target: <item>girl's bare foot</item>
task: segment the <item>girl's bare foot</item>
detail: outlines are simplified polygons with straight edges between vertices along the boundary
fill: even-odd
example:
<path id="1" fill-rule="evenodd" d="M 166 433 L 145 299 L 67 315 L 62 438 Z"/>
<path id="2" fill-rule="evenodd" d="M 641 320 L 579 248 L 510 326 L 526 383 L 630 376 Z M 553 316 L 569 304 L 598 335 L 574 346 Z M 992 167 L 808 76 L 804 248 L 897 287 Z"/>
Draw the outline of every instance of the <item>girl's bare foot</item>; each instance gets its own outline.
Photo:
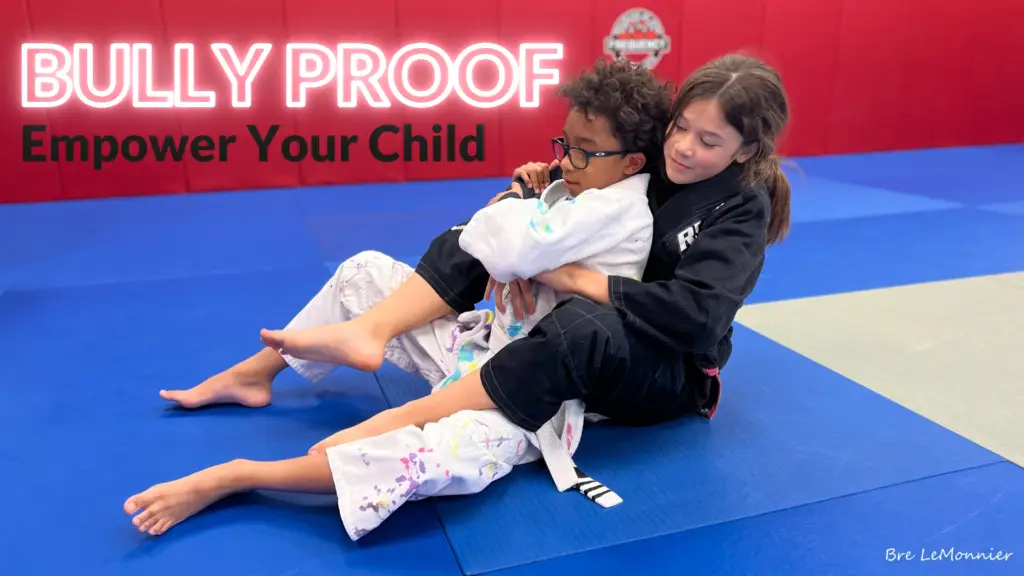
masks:
<path id="1" fill-rule="evenodd" d="M 160 535 L 175 525 L 235 491 L 239 485 L 236 472 L 239 465 L 238 461 L 212 467 L 175 481 L 156 485 L 145 491 L 129 498 L 124 504 L 124 512 L 135 517 L 131 520 L 139 531 L 153 535 Z"/>
<path id="2" fill-rule="evenodd" d="M 358 320 L 315 327 L 307 329 L 283 330 L 261 330 L 261 339 L 266 346 L 281 353 L 297 358 L 318 362 L 325 362 L 346 366 L 364 371 L 376 371 L 382 366 L 384 359 L 384 349 L 387 341 L 361 325 Z"/>
<path id="3" fill-rule="evenodd" d="M 163 399 L 175 402 L 185 408 L 196 408 L 212 404 L 238 404 L 254 408 L 267 406 L 270 402 L 273 376 L 250 372 L 236 366 L 212 377 L 191 389 L 183 390 L 161 390 L 160 395 Z"/>

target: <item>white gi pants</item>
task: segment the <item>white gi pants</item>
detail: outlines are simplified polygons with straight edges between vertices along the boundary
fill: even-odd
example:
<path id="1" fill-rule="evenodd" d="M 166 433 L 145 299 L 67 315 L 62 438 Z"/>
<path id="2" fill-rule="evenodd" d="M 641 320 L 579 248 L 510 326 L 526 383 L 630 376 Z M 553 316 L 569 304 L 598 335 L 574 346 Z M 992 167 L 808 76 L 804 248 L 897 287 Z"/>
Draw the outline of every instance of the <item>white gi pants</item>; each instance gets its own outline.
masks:
<path id="1" fill-rule="evenodd" d="M 412 426 L 348 444 L 333 446 L 326 451 L 333 475 L 341 518 L 349 537 L 355 541 L 378 526 L 403 503 L 435 496 L 479 493 L 492 482 L 508 474 L 513 466 L 541 459 L 541 453 L 530 441 L 530 435 L 495 410 L 464 411 L 421 428 Z M 449 374 L 471 372 L 490 356 L 487 345 L 493 312 L 473 310 L 458 317 L 452 314 L 409 332 L 386 344 L 385 359 L 403 370 L 422 375 L 436 391 Z M 379 252 L 363 252 L 342 263 L 332 278 L 289 324 L 286 329 L 298 329 L 347 321 L 369 310 L 414 274 L 414 269 Z M 308 380 L 317 381 L 336 369 L 336 365 L 285 357 L 290 366 Z"/>

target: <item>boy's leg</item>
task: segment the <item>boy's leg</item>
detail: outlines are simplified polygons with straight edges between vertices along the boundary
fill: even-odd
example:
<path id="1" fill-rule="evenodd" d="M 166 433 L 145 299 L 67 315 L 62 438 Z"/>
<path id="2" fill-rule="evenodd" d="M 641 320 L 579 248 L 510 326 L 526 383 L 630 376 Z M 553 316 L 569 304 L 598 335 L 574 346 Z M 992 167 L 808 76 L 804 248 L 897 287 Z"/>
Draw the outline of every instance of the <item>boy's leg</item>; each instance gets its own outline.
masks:
<path id="1" fill-rule="evenodd" d="M 243 405 L 249 407 L 262 407 L 270 404 L 272 380 L 289 365 L 276 351 L 265 348 L 258 353 L 224 371 L 213 376 L 193 388 L 185 390 L 162 390 L 158 393 L 163 399 L 175 402 L 186 408 L 197 408 L 205 405 L 226 403 Z"/>
<path id="2" fill-rule="evenodd" d="M 261 462 L 238 460 L 215 466 L 171 482 L 156 485 L 145 491 L 129 498 L 124 504 L 124 509 L 127 514 L 134 516 L 133 523 L 140 531 L 154 535 L 158 535 L 224 497 L 237 493 L 255 490 L 269 490 L 328 494 L 334 491 L 331 469 L 323 453 L 275 462 Z"/>
<path id="3" fill-rule="evenodd" d="M 456 315 L 428 284 L 409 266 L 378 252 L 363 252 L 343 263 L 317 296 L 307 304 L 283 330 L 263 330 L 260 337 L 268 347 L 279 351 L 291 367 L 308 380 L 316 382 L 341 365 L 367 371 L 375 371 L 387 360 L 408 371 L 420 371 L 427 380 L 437 379 L 435 372 L 439 367 L 443 371 L 445 357 L 451 354 L 450 343 L 457 328 Z"/>
<path id="4" fill-rule="evenodd" d="M 368 371 L 379 367 L 385 356 L 406 369 L 415 369 L 417 361 L 429 361 L 432 353 L 418 354 L 420 347 L 412 346 L 414 357 L 403 363 L 404 350 L 391 334 L 410 333 L 409 342 L 429 341 L 438 326 L 428 326 L 431 322 L 453 312 L 431 286 L 405 265 L 379 253 L 365 251 L 344 262 L 319 292 L 288 325 L 297 331 L 316 326 L 336 324 L 341 328 L 335 336 L 344 362 L 310 362 L 279 354 L 276 350 L 265 348 L 252 357 L 188 390 L 161 391 L 161 396 L 189 408 L 218 403 L 238 403 L 254 407 L 270 403 L 272 382 L 275 376 L 290 365 L 308 379 L 319 380 L 341 364 Z M 360 321 L 345 322 L 354 318 Z"/>
<path id="5" fill-rule="evenodd" d="M 461 412 L 422 427 L 410 426 L 350 443 L 331 447 L 326 452 L 332 473 L 341 519 L 351 539 L 356 540 L 374 529 L 406 502 L 437 496 L 463 495 L 481 492 L 493 482 L 508 474 L 514 466 L 540 459 L 540 453 L 530 441 L 526 432 L 512 424 L 496 410 Z"/>
<path id="6" fill-rule="evenodd" d="M 435 496 L 479 493 L 491 483 L 504 476 L 516 465 L 537 460 L 541 456 L 522 430 L 513 425 L 496 411 L 471 412 L 466 411 L 421 429 L 412 427 L 347 445 L 334 447 L 330 451 L 276 462 L 237 460 L 212 467 L 171 482 L 156 485 L 125 500 L 124 509 L 140 532 L 158 535 L 219 500 L 233 494 L 256 490 L 267 490 L 327 494 L 338 493 L 339 512 L 350 538 L 356 540 L 375 528 L 405 502 Z"/>
<path id="7" fill-rule="evenodd" d="M 415 273 L 406 284 L 356 321 L 345 323 L 318 323 L 308 327 L 295 322 L 283 331 L 263 331 L 260 336 L 267 346 L 292 357 L 311 361 L 345 365 L 369 371 L 376 370 L 382 362 L 380 351 L 385 343 L 419 326 L 453 312 L 460 313 L 471 311 L 483 299 L 487 286 L 489 275 L 480 262 L 461 248 L 459 238 L 464 224 L 450 228 L 435 238 L 415 268 Z"/>

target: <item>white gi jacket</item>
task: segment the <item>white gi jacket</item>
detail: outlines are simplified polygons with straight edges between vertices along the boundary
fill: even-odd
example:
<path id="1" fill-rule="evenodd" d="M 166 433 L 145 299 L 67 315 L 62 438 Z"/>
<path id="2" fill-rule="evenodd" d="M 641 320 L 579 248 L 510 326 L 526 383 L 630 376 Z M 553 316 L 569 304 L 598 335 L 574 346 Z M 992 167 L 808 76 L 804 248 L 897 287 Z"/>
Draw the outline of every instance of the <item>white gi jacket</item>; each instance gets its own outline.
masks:
<path id="1" fill-rule="evenodd" d="M 647 199 L 648 174 L 638 174 L 605 188 L 586 190 L 573 199 L 561 179 L 550 184 L 538 198 L 501 200 L 477 212 L 460 234 L 460 246 L 481 262 L 495 280 L 506 283 L 516 278 L 526 279 L 571 262 L 604 274 L 640 279 L 647 262 L 653 238 L 653 219 Z M 542 454 L 559 492 L 594 483 L 576 468 L 571 457 L 577 448 L 586 414 L 582 400 L 566 401 L 557 415 L 529 437 Z M 511 306 L 507 306 L 505 315 L 497 312 L 489 339 L 490 357 L 513 340 L 524 336 L 562 300 L 572 296 L 533 282 L 536 311 L 521 322 L 514 317 Z M 610 491 L 594 501 L 608 507 L 622 501 Z"/>

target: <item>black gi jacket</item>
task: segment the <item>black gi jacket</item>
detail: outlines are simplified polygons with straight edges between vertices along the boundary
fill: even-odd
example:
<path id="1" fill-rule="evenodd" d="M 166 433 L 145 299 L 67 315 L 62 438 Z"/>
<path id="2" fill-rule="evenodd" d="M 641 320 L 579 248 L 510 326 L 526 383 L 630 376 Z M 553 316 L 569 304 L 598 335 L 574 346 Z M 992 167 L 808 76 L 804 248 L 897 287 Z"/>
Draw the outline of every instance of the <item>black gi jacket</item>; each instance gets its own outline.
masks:
<path id="1" fill-rule="evenodd" d="M 743 165 L 734 164 L 718 175 L 696 184 L 678 185 L 669 182 L 660 169 L 654 170 L 648 192 L 654 216 L 654 241 L 642 281 L 614 276 L 609 278 L 609 292 L 612 303 L 627 322 L 657 343 L 675 351 L 692 354 L 701 368 L 710 369 L 723 368 L 731 353 L 732 325 L 736 314 L 755 286 L 764 264 L 771 201 L 763 187 L 750 187 L 744 182 Z M 562 178 L 560 167 L 551 170 L 551 181 Z M 517 179 L 528 197 L 537 194 Z"/>
<path id="2" fill-rule="evenodd" d="M 696 184 L 678 185 L 668 181 L 660 167 L 654 170 L 648 192 L 654 217 L 654 236 L 650 255 L 642 281 L 616 276 L 609 277 L 609 296 L 621 318 L 632 330 L 669 354 L 682 354 L 686 364 L 701 370 L 689 372 L 698 378 L 689 378 L 695 387 L 694 408 L 706 417 L 713 415 L 721 392 L 718 371 L 726 365 L 732 352 L 733 323 L 737 313 L 756 285 L 764 264 L 771 207 L 766 189 L 746 184 L 742 165 L 734 164 L 718 175 Z M 562 177 L 558 167 L 551 170 L 551 181 Z M 534 193 L 518 180 L 528 195 Z"/>

